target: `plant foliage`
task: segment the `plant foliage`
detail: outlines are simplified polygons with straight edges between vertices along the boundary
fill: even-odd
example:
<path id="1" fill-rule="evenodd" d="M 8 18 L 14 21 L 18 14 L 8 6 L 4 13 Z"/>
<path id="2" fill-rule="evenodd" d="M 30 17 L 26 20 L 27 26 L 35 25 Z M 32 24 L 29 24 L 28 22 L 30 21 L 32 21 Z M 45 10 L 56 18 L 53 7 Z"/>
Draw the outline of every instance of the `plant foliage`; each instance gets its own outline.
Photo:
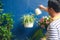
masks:
<path id="1" fill-rule="evenodd" d="M 29 15 L 26 15 L 22 16 L 23 25 L 24 24 L 29 23 L 33 23 L 35 20 L 33 13 L 32 15 L 27 14 Z"/>
<path id="2" fill-rule="evenodd" d="M 13 20 L 11 15 L 7 13 L 1 13 L 3 12 L 2 7 L 2 2 L 0 0 L 0 40 L 11 40 L 12 36 L 11 30 L 13 26 Z"/>

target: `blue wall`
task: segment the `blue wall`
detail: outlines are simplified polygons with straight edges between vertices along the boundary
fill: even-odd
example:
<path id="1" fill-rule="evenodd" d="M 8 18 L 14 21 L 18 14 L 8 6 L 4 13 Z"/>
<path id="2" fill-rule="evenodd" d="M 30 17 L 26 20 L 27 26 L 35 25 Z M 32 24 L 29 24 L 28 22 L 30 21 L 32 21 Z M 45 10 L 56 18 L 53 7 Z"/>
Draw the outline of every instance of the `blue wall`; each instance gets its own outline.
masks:
<path id="1" fill-rule="evenodd" d="M 3 0 L 4 5 L 3 9 L 4 7 L 4 12 L 8 12 L 13 14 L 11 15 L 14 15 L 14 22 L 15 20 L 14 24 L 14 28 L 12 29 L 12 33 L 16 36 L 14 37 L 15 39 L 14 40 L 16 39 L 21 40 L 27 40 L 27 37 L 30 37 L 35 31 L 36 29 L 37 31 L 38 27 L 36 23 L 35 23 L 34 27 L 29 29 L 30 28 L 24 28 L 20 21 L 21 21 L 20 18 L 22 15 L 27 14 L 31 12 L 35 14 L 34 9 L 36 8 L 41 4 L 45 5 L 46 7 L 47 5 L 47 0 Z M 36 17 L 41 18 L 43 16 L 48 15 L 46 12 L 42 11 L 42 14 Z"/>

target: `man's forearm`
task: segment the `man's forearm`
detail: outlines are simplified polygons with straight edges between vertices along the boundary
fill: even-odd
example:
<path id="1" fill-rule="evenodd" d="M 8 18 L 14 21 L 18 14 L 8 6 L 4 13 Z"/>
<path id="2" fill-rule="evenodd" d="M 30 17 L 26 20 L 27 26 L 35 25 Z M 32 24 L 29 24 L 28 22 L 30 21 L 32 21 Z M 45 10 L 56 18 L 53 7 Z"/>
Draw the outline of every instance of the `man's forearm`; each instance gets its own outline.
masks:
<path id="1" fill-rule="evenodd" d="M 48 12 L 48 8 L 43 6 L 44 5 L 40 5 L 39 7 L 40 9 Z"/>

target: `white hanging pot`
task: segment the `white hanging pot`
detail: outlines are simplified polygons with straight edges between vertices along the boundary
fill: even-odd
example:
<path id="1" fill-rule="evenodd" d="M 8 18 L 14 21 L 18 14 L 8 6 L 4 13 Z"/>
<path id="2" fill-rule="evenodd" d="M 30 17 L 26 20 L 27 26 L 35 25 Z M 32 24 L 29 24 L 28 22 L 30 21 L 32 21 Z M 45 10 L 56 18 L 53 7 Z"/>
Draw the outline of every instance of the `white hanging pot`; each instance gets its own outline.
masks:
<path id="1" fill-rule="evenodd" d="M 26 28 L 32 28 L 34 24 L 34 22 L 30 23 L 25 23 L 24 26 Z"/>

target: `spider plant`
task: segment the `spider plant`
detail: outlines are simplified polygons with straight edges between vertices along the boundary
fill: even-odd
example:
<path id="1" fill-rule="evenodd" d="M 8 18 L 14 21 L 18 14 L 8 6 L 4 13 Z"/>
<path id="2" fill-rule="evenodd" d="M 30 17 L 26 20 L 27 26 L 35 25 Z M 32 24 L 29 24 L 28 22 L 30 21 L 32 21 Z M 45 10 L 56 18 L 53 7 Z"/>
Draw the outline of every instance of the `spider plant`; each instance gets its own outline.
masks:
<path id="1" fill-rule="evenodd" d="M 33 26 L 35 19 L 34 14 L 31 15 L 29 14 L 25 15 L 23 15 L 22 18 L 22 22 L 25 26 L 28 25 Z"/>

